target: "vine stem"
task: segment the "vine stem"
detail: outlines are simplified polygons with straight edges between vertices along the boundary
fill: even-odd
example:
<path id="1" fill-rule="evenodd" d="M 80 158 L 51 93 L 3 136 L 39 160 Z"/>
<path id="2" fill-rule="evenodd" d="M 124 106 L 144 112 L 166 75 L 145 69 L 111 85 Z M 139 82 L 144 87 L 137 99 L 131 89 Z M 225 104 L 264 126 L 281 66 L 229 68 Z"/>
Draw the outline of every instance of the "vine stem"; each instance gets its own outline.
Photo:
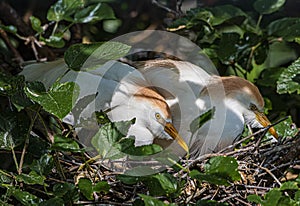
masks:
<path id="1" fill-rule="evenodd" d="M 24 145 L 22 152 L 20 161 L 19 165 L 17 169 L 18 170 L 18 174 L 21 174 L 22 173 L 22 169 L 24 161 L 24 159 L 27 147 L 28 147 L 29 141 L 30 131 L 32 130 L 34 123 L 35 122 L 39 112 L 41 108 L 41 106 L 39 106 L 30 124 L 26 137 Z"/>
<path id="2" fill-rule="evenodd" d="M 258 32 L 260 25 L 260 24 L 262 20 L 263 16 L 264 15 L 260 14 L 256 25 L 256 32 Z"/>

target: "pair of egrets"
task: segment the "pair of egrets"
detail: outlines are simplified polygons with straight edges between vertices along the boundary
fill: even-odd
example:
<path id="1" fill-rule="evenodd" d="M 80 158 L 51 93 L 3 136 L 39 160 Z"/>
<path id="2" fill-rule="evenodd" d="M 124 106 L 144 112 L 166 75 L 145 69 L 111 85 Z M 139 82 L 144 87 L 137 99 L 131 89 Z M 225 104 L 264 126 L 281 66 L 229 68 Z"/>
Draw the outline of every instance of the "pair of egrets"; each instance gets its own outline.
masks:
<path id="1" fill-rule="evenodd" d="M 130 65 L 117 61 L 109 61 L 103 65 L 87 71 L 69 71 L 63 60 L 45 64 L 39 64 L 27 67 L 22 73 L 30 81 L 42 81 L 48 87 L 59 78 L 61 82 L 72 81 L 77 83 L 80 87 L 80 93 L 76 101 L 94 93 L 95 97 L 78 115 L 78 120 L 71 120 L 72 124 L 79 124 L 79 121 L 92 115 L 94 111 L 100 110 L 105 111 L 112 121 L 118 121 L 136 118 L 136 122 L 129 129 L 127 136 L 135 136 L 135 146 L 151 144 L 158 139 L 160 144 L 165 145 L 174 139 L 185 152 L 189 152 L 194 157 L 207 153 L 217 151 L 233 143 L 242 133 L 245 125 L 261 128 L 271 124 L 263 112 L 264 106 L 264 101 L 257 87 L 245 79 L 236 76 L 222 77 L 210 75 L 203 69 L 191 63 L 183 61 L 166 59 L 164 60 L 158 59 L 134 63 Z M 212 108 L 216 109 L 213 118 L 198 128 L 191 128 L 191 123 L 196 121 L 199 116 Z M 268 130 L 273 136 L 277 137 L 276 131 L 272 127 Z"/>

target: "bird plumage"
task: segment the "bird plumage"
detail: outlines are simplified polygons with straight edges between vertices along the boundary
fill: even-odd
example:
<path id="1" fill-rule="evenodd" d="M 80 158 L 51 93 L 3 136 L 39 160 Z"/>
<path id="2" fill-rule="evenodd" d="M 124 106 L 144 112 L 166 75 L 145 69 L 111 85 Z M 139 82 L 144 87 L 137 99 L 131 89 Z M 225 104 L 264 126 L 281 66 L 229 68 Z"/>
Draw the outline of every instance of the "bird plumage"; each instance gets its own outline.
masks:
<path id="1" fill-rule="evenodd" d="M 63 62 L 51 63 L 55 68 L 51 70 L 56 71 L 61 70 L 52 75 L 44 68 L 43 72 L 50 76 L 51 81 L 46 81 L 47 86 L 51 84 L 55 78 L 59 77 L 58 73 L 62 75 L 60 82 L 73 81 L 79 84 L 81 91 L 77 101 L 89 95 L 95 95 L 94 100 L 88 103 L 75 120 L 75 125 L 80 123 L 83 118 L 90 117 L 94 111 L 104 110 L 113 121 L 129 120 L 136 117 L 136 122 L 129 130 L 128 136 L 135 135 L 135 146 L 150 144 L 158 137 L 165 140 L 176 139 L 185 150 L 178 150 L 180 156 L 188 150 L 185 142 L 189 145 L 191 156 L 195 158 L 203 154 L 217 151 L 233 143 L 242 134 L 245 124 L 255 127 L 267 127 L 270 123 L 263 113 L 264 101 L 257 87 L 245 79 L 233 76 L 229 77 L 220 77 L 210 74 L 203 69 L 191 63 L 183 61 L 166 59 L 158 59 L 138 62 L 133 62 L 129 65 L 116 61 L 110 61 L 98 68 L 88 71 L 69 71 Z M 193 134 L 190 130 L 190 123 L 197 117 L 213 107 L 217 108 L 213 117 Z M 34 78 L 30 77 L 32 67 L 36 71 L 36 65 L 25 69 L 22 73 L 30 80 L 45 80 L 44 74 L 38 75 L 34 72 Z M 276 131 L 271 128 L 270 132 L 276 137 Z"/>
<path id="2" fill-rule="evenodd" d="M 188 62 L 173 60 L 149 60 L 151 61 L 141 62 L 134 64 L 138 70 L 142 72 L 146 80 L 150 82 L 159 88 L 164 88 L 160 92 L 164 93 L 165 88 L 174 95 L 171 97 L 167 95 L 164 96 L 175 99 L 178 106 L 170 105 L 174 123 L 179 128 L 179 133 L 189 144 L 191 156 L 197 157 L 203 154 L 218 151 L 234 142 L 240 136 L 243 131 L 245 124 L 258 128 L 268 126 L 270 123 L 263 114 L 264 101 L 257 87 L 250 82 L 242 78 L 234 76 L 226 77 L 221 77 L 209 74 L 202 68 Z M 201 114 L 213 107 L 217 108 L 215 114 L 210 121 L 206 123 L 193 134 L 189 130 L 191 122 Z M 270 130 L 275 137 L 276 135 L 275 131 L 272 127 Z M 255 111 L 251 108 L 255 105 Z"/>
<path id="3" fill-rule="evenodd" d="M 88 121 L 92 128 L 97 127 L 94 112 L 102 110 L 107 113 L 108 117 L 113 121 L 124 121 L 136 118 L 135 124 L 130 127 L 126 137 L 135 136 L 135 146 L 147 145 L 153 143 L 154 138 L 170 140 L 177 140 L 184 150 L 188 150 L 187 146 L 178 134 L 172 123 L 170 109 L 163 96 L 156 91 L 154 87 L 145 80 L 143 75 L 137 70 L 130 66 L 117 61 L 111 61 L 107 62 L 103 65 L 88 71 L 82 71 L 76 72 L 67 68 L 63 61 L 59 60 L 55 62 L 31 65 L 25 68 L 21 74 L 25 76 L 27 81 L 42 81 L 48 89 L 57 79 L 61 82 L 74 82 L 78 84 L 80 88 L 80 92 L 78 98 L 74 100 L 75 104 L 71 114 L 64 118 L 65 122 L 73 124 L 76 127 L 78 132 L 85 127 L 83 121 Z M 91 101 L 83 101 L 83 99 L 92 96 Z"/>

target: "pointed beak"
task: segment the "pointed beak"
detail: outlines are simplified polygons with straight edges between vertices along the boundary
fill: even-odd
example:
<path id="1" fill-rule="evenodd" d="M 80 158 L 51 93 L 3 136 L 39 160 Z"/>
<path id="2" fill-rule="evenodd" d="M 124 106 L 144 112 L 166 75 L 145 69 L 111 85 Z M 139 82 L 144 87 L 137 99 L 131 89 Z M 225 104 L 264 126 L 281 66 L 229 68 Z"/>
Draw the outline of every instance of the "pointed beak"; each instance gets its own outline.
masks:
<path id="1" fill-rule="evenodd" d="M 177 141 L 180 146 L 188 153 L 189 151 L 189 149 L 186 143 L 183 139 L 178 133 L 176 129 L 171 123 L 167 122 L 165 125 L 164 129 L 173 139 Z"/>
<path id="2" fill-rule="evenodd" d="M 260 124 L 264 127 L 266 127 L 270 125 L 271 124 L 267 117 L 266 117 L 264 113 L 258 111 L 254 111 L 256 116 L 256 118 Z M 269 132 L 276 138 L 278 138 L 278 135 L 275 129 L 273 128 L 275 127 L 271 127 L 270 129 L 269 127 Z"/>

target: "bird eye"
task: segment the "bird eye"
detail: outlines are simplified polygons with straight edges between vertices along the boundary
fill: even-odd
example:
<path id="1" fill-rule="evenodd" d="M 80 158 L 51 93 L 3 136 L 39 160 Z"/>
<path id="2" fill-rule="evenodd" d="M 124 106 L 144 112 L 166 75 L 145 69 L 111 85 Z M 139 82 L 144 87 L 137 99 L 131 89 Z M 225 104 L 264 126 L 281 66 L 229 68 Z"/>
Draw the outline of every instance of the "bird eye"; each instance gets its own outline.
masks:
<path id="1" fill-rule="evenodd" d="M 257 109 L 257 107 L 253 104 L 251 103 L 249 108 L 251 109 L 249 110 L 256 111 Z"/>
<path id="2" fill-rule="evenodd" d="M 161 115 L 159 113 L 155 113 L 155 116 L 157 120 L 161 119 Z"/>

